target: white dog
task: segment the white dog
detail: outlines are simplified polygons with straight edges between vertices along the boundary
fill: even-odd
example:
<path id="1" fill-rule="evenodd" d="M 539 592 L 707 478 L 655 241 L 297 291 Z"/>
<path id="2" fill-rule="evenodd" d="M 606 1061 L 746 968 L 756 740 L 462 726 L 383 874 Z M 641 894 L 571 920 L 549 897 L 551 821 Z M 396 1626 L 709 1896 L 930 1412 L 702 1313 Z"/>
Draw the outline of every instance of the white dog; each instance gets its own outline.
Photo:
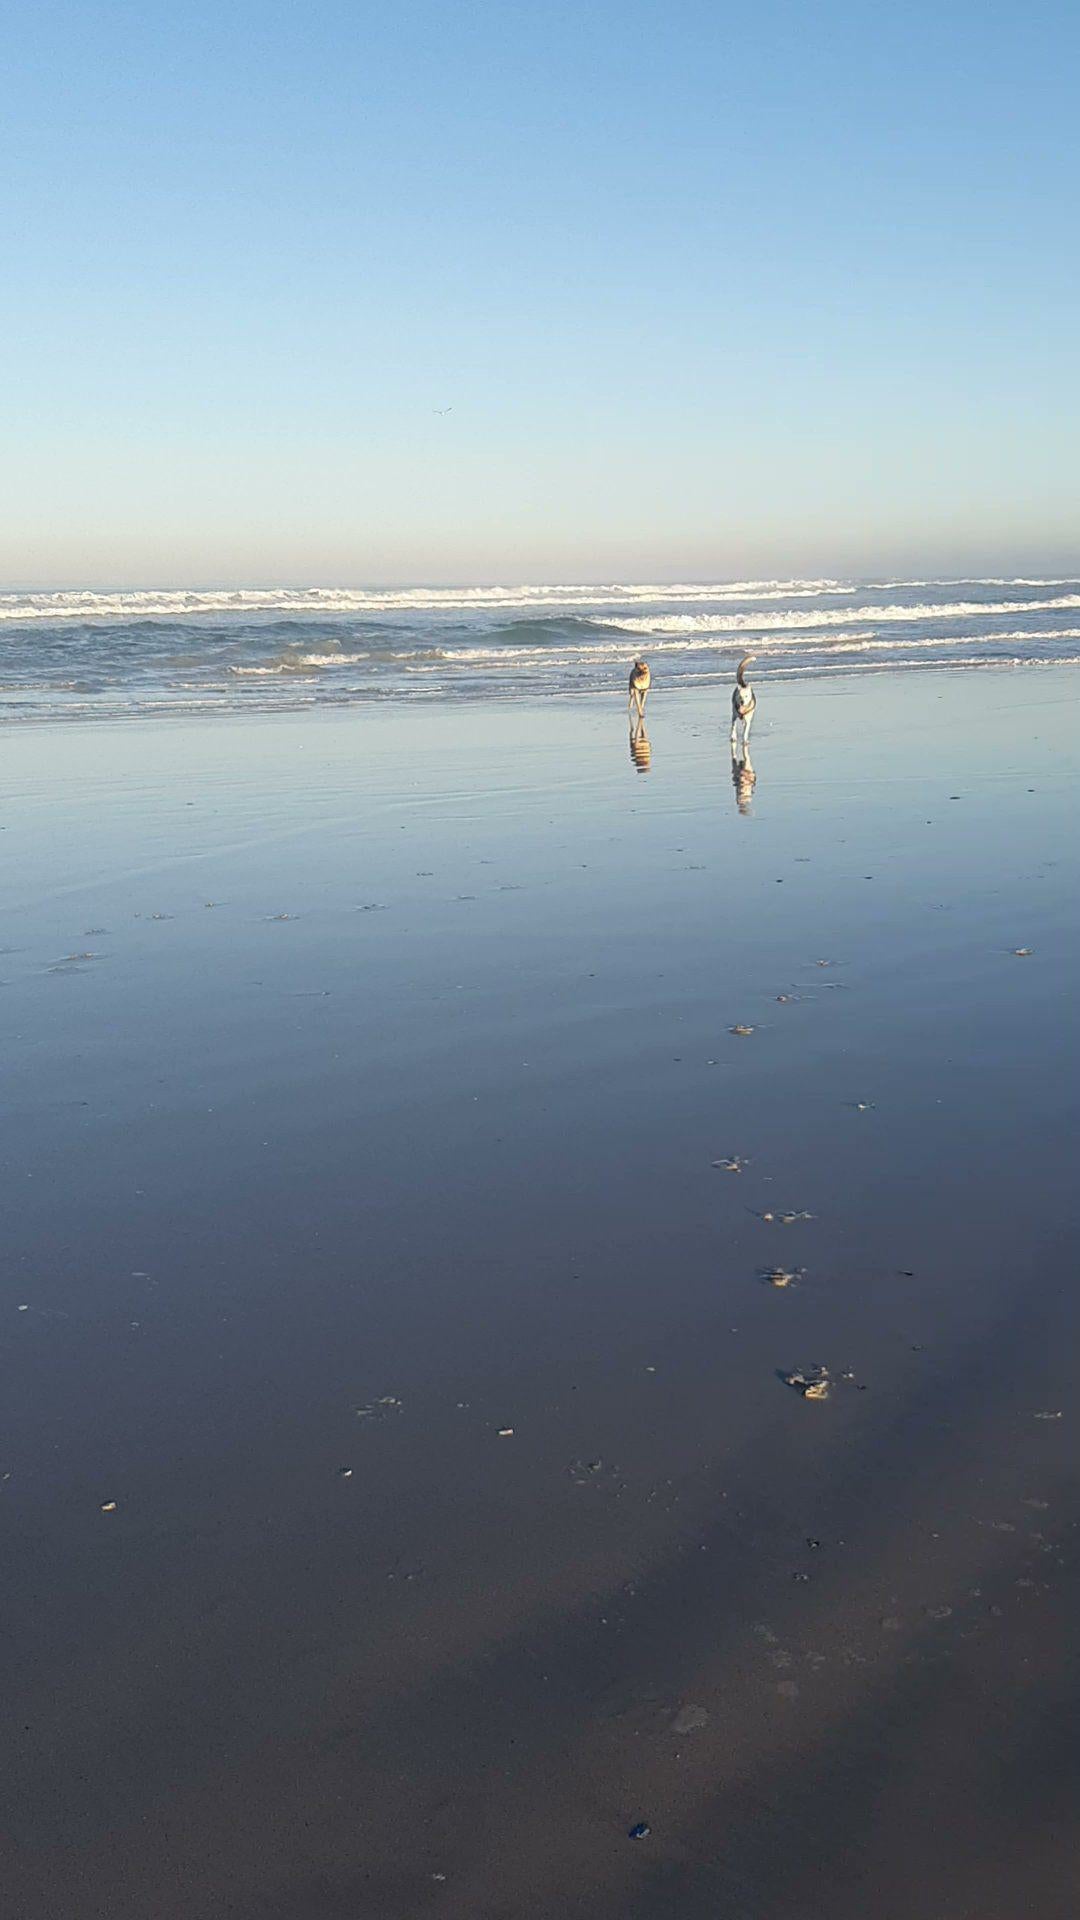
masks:
<path id="1" fill-rule="evenodd" d="M 755 656 L 748 654 L 741 661 L 737 670 L 736 683 L 732 697 L 732 715 L 731 744 L 735 749 L 739 724 L 742 723 L 742 750 L 744 755 L 748 753 L 751 723 L 756 706 L 756 698 L 753 690 L 745 678 L 745 671 L 749 663 Z"/>

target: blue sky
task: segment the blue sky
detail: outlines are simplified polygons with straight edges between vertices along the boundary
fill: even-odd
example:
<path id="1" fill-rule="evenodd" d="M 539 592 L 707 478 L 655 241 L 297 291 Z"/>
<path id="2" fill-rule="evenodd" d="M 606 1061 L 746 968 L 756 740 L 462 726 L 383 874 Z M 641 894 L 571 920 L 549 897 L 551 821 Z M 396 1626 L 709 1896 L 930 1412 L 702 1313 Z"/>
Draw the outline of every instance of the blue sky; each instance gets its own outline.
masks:
<path id="1" fill-rule="evenodd" d="M 622 0 L 260 4 L 24 4 L 7 14 L 2 161 L 7 385 L 0 505 L 0 581 L 15 585 L 270 584 L 707 577 L 827 572 L 1062 570 L 1079 567 L 1077 456 L 1077 10 L 1058 4 L 708 4 Z"/>

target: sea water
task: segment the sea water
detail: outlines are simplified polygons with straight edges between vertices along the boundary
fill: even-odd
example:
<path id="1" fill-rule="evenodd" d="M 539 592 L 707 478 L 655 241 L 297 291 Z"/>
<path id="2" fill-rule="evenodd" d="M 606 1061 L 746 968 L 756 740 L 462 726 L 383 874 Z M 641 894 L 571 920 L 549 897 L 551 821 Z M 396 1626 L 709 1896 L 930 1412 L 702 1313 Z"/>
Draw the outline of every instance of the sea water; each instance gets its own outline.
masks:
<path id="1" fill-rule="evenodd" d="M 811 580 L 449 588 L 0 592 L 0 715 L 8 719 L 111 717 L 122 713 L 285 708 L 382 700 L 481 699 L 622 692 L 630 663 L 640 654 L 651 662 L 655 690 L 729 679 L 742 653 L 754 653 L 753 680 L 874 672 L 1080 663 L 1080 581 L 994 577 L 953 580 Z"/>

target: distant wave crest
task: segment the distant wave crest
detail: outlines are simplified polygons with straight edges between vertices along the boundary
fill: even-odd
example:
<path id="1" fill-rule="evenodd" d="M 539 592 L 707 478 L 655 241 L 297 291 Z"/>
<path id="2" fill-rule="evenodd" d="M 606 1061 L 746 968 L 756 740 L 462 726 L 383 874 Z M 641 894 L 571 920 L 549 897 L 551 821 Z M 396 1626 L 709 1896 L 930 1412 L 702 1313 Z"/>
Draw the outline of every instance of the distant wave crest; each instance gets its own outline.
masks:
<path id="1" fill-rule="evenodd" d="M 256 613 L 344 613 L 462 611 L 618 605 L 636 601 L 711 601 L 719 599 L 780 599 L 851 593 L 854 587 L 834 580 L 746 581 L 709 584 L 623 584 L 453 588 L 349 589 L 330 588 L 167 591 L 0 593 L 0 620 L 122 621 L 161 618 L 184 620 L 209 615 Z"/>
<path id="2" fill-rule="evenodd" d="M 1045 589 L 1080 585 L 1069 580 L 996 577 L 986 579 L 918 580 L 853 583 L 832 579 L 748 579 L 712 582 L 562 584 L 458 587 L 358 588 L 325 587 L 180 590 L 65 590 L 52 592 L 0 591 L 0 621 L 122 622 L 160 619 L 184 621 L 208 616 L 399 613 L 434 611 L 472 613 L 499 610 L 622 607 L 638 603 L 676 605 L 748 600 L 765 602 L 806 598 L 849 597 L 859 591 L 881 593 L 967 586 Z"/>

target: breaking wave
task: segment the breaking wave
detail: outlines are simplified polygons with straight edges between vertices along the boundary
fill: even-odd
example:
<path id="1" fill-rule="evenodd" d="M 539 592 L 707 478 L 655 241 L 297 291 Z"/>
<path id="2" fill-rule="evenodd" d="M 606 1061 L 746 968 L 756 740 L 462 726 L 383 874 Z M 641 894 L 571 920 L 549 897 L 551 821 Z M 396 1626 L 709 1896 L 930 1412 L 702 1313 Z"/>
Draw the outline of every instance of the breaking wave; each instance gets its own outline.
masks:
<path id="1" fill-rule="evenodd" d="M 291 656 L 269 664 L 256 665 L 230 664 L 228 669 L 233 675 L 255 677 L 269 676 L 291 672 L 295 673 L 356 663 L 371 658 L 369 651 L 323 653 L 315 652 Z"/>
<path id="2" fill-rule="evenodd" d="M 739 631 L 832 627 L 840 624 L 894 621 L 913 622 L 978 616 L 982 618 L 1080 607 L 1080 593 L 1043 600 L 1029 601 L 926 603 L 777 612 L 765 618 L 749 611 L 718 614 L 663 614 L 627 617 L 598 623 L 634 634 Z"/>

